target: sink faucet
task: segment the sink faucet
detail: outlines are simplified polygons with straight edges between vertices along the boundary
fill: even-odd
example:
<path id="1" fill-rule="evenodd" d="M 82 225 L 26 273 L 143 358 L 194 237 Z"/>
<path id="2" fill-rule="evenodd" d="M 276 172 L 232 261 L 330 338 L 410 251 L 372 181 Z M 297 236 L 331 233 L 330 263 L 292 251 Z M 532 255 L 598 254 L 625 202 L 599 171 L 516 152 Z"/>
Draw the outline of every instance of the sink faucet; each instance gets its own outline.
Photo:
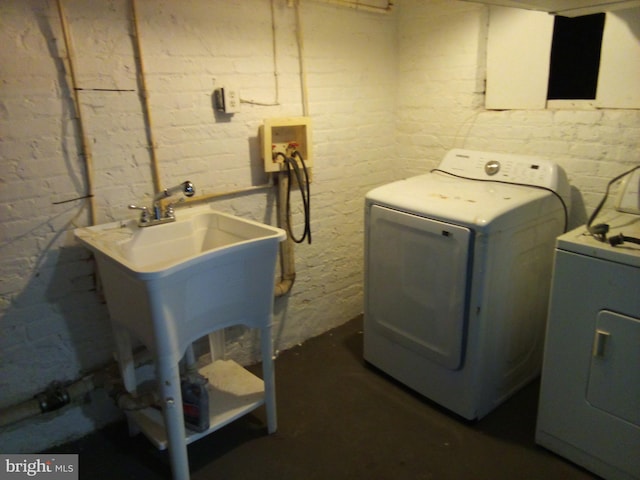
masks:
<path id="1" fill-rule="evenodd" d="M 168 204 L 163 212 L 161 205 L 161 201 L 174 195 L 180 193 L 187 197 L 192 197 L 195 193 L 195 187 L 191 181 L 185 181 L 171 188 L 165 189 L 158 193 L 153 198 L 153 202 L 151 210 L 145 206 L 142 207 L 134 205 L 129 205 L 128 208 L 131 209 L 141 210 L 141 215 L 138 223 L 141 227 L 161 224 L 175 221 L 175 216 L 174 207 L 176 203 L 184 201 L 184 197 L 181 197 L 178 201 Z"/>

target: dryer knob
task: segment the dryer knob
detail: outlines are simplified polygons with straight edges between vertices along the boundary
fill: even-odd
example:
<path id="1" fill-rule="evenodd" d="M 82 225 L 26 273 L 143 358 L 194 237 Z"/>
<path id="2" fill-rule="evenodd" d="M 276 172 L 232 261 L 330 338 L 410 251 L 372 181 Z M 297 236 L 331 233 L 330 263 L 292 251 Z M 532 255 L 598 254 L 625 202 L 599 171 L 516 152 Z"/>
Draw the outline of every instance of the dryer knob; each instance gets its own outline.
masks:
<path id="1" fill-rule="evenodd" d="M 497 161 L 493 160 L 486 163 L 484 169 L 486 174 L 490 176 L 492 176 L 498 173 L 500 169 L 500 163 Z"/>

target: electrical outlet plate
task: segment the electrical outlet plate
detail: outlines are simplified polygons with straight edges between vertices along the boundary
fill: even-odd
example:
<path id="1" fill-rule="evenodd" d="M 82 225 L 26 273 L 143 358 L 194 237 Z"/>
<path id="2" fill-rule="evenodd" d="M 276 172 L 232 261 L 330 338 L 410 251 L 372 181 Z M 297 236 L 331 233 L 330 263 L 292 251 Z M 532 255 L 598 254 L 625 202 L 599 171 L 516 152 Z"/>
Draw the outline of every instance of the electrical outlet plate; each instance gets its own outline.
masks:
<path id="1" fill-rule="evenodd" d="M 286 117 L 284 118 L 273 118 L 265 119 L 262 127 L 261 125 L 262 155 L 264 160 L 265 172 L 277 172 L 282 170 L 284 166 L 283 162 L 280 156 L 276 156 L 277 153 L 282 153 L 286 155 L 289 145 L 293 144 L 304 160 L 306 168 L 313 167 L 312 141 L 311 130 L 311 119 L 308 117 Z"/>
<path id="2" fill-rule="evenodd" d="M 227 114 L 233 114 L 240 111 L 240 96 L 238 91 L 232 88 L 226 87 L 223 87 L 215 89 L 214 94 L 216 109 Z"/>
<path id="3" fill-rule="evenodd" d="M 616 209 L 622 212 L 640 215 L 640 169 L 638 169 L 625 177 L 621 186 L 619 196 L 616 205 Z"/>

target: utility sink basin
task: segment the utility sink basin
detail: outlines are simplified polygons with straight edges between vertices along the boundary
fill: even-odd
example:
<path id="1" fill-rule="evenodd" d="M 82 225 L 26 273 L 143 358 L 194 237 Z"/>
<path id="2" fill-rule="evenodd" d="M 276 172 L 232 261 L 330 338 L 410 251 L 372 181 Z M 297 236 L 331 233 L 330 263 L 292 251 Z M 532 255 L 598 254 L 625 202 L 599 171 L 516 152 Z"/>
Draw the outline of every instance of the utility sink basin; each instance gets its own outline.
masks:
<path id="1" fill-rule="evenodd" d="M 136 219 L 76 229 L 75 236 L 85 246 L 94 252 L 104 254 L 140 278 L 162 277 L 210 258 L 229 254 L 238 250 L 249 250 L 263 243 L 276 243 L 286 237 L 284 230 L 216 211 L 208 207 L 199 207 L 180 211 L 179 217 L 175 222 L 143 228 L 138 227 Z"/>
<path id="2" fill-rule="evenodd" d="M 217 329 L 236 324 L 258 327 L 271 322 L 278 243 L 287 237 L 284 230 L 213 210 L 208 206 L 178 210 L 176 222 L 140 228 L 135 220 L 123 221 L 76 229 L 74 233 L 79 242 L 94 253 L 112 322 L 126 329 L 157 354 L 181 357 L 189 343 Z"/>
<path id="3" fill-rule="evenodd" d="M 272 434 L 277 428 L 271 327 L 278 243 L 287 237 L 284 230 L 216 211 L 207 206 L 178 210 L 177 221 L 140 228 L 136 220 L 132 220 L 76 229 L 74 233 L 79 242 L 94 253 L 112 323 L 119 365 L 125 388 L 134 394 L 137 388 L 131 338 L 135 337 L 149 349 L 155 360 L 158 391 L 163 415 L 151 407 L 129 413 L 130 426 L 135 425 L 160 448 L 169 448 L 174 480 L 189 479 L 188 457 L 186 445 L 262 405 L 266 405 L 268 430 Z M 240 324 L 260 330 L 263 378 L 259 379 L 233 362 L 212 353 L 212 363 L 200 372 L 206 377 L 209 400 L 209 428 L 198 432 L 187 430 L 184 424 L 179 362 L 193 341 L 222 328 Z"/>

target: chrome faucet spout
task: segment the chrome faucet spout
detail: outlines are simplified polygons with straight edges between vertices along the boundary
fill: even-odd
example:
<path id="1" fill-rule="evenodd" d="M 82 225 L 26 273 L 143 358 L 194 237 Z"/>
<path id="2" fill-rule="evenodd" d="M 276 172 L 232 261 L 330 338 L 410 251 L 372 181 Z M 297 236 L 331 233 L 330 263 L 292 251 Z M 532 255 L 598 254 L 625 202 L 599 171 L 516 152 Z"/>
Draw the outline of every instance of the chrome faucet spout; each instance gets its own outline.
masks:
<path id="1" fill-rule="evenodd" d="M 164 190 L 156 194 L 153 199 L 154 202 L 167 198 L 178 193 L 182 193 L 188 197 L 192 197 L 195 193 L 195 188 L 192 182 L 188 181 L 185 181 L 173 187 Z"/>
<path id="2" fill-rule="evenodd" d="M 170 222 L 175 221 L 174 205 L 184 200 L 184 197 L 192 197 L 195 193 L 195 187 L 191 181 L 185 181 L 173 187 L 164 190 L 156 194 L 153 198 L 153 203 L 150 209 L 146 207 L 140 207 L 133 205 L 128 206 L 132 209 L 142 210 L 140 219 L 138 223 L 141 227 L 146 226 L 157 225 Z M 164 209 L 160 201 L 181 192 L 184 196 L 177 201 L 167 205 Z"/>

